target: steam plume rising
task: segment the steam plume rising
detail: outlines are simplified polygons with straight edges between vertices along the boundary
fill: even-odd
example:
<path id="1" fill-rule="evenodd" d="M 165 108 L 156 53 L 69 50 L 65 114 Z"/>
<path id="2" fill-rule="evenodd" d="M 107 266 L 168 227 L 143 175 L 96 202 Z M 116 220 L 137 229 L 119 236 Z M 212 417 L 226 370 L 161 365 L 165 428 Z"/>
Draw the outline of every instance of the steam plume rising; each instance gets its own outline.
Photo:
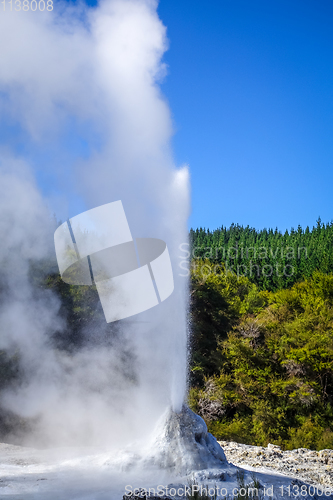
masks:
<path id="1" fill-rule="evenodd" d="M 162 56 L 167 47 L 165 28 L 157 16 L 157 2 L 150 0 L 110 0 L 102 2 L 95 9 L 56 3 L 52 12 L 28 12 L 0 17 L 0 45 L 12 48 L 4 55 L 0 68 L 0 108 L 3 121 L 10 122 L 20 133 L 7 137 L 6 154 L 1 163 L 1 174 L 5 179 L 9 168 L 10 174 L 6 189 L 7 197 L 1 207 L 2 263 L 12 258 L 11 271 L 7 273 L 8 297 L 2 308 L 0 319 L 8 334 L 0 340 L 2 348 L 10 348 L 19 353 L 24 378 L 20 386 L 7 391 L 4 401 L 8 409 L 24 417 L 35 418 L 37 422 L 33 439 L 48 443 L 112 443 L 120 445 L 148 433 L 168 405 L 181 410 L 186 388 L 186 281 L 178 276 L 176 261 L 179 243 L 186 241 L 189 198 L 187 169 L 176 170 L 169 144 L 172 131 L 169 108 L 161 95 L 158 83 L 165 72 Z M 166 241 L 174 264 L 175 292 L 169 300 L 139 317 L 137 322 L 123 324 L 112 342 L 101 342 L 102 323 L 97 331 L 89 331 L 90 344 L 70 355 L 52 347 L 49 341 L 51 334 L 65 328 L 64 321 L 59 315 L 59 301 L 51 294 L 39 293 L 28 283 L 28 260 L 50 255 L 50 231 L 46 203 L 64 220 L 83 210 L 122 199 L 133 236 L 161 238 Z M 24 171 L 35 171 L 43 188 L 43 195 L 39 194 L 33 177 L 9 166 L 24 163 Z M 9 210 L 12 222 L 9 231 L 3 220 Z M 19 264 L 21 271 L 18 277 L 13 271 Z M 16 140 L 17 135 L 23 139 L 24 147 Z M 20 188 L 25 194 L 23 198 L 19 195 Z"/>

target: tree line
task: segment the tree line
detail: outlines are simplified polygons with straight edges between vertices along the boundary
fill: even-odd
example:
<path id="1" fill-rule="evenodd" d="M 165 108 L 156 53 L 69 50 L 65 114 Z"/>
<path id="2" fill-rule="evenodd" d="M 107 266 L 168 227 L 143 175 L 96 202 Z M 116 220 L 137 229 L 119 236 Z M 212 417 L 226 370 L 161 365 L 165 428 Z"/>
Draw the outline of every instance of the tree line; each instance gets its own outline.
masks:
<path id="1" fill-rule="evenodd" d="M 297 282 L 311 277 L 315 270 L 325 273 L 333 273 L 333 221 L 324 225 L 319 217 L 316 224 L 311 230 L 308 226 L 304 229 L 300 226 L 296 229 L 287 230 L 283 233 L 277 229 L 269 229 L 257 230 L 248 226 L 244 227 L 233 223 L 229 228 L 223 227 L 212 231 L 201 228 L 194 230 L 190 230 L 190 243 L 189 252 L 193 267 L 199 259 L 205 259 L 214 265 L 214 272 L 218 272 L 222 269 L 237 276 L 245 276 L 261 290 L 274 291 L 292 286 Z"/>

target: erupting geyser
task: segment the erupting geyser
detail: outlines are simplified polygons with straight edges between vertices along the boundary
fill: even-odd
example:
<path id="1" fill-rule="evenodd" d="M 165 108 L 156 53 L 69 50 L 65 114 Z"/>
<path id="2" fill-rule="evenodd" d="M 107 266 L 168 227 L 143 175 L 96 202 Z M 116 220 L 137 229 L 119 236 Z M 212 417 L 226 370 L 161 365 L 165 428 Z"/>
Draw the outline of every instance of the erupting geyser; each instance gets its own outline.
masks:
<path id="1" fill-rule="evenodd" d="M 203 419 L 190 410 L 187 406 L 183 405 L 182 409 L 178 413 L 171 409 L 168 410 L 157 427 L 156 434 L 151 442 L 151 456 L 146 457 L 145 462 L 146 466 L 157 466 L 162 469 L 166 469 L 171 471 L 180 476 L 189 474 L 194 471 L 225 466 L 227 462 L 223 451 L 215 438 L 207 431 L 207 427 Z"/>
<path id="2" fill-rule="evenodd" d="M 147 438 L 168 406 L 180 412 L 186 393 L 187 351 L 187 279 L 179 276 L 179 246 L 188 239 L 187 221 L 189 213 L 189 175 L 186 167 L 176 168 L 169 143 L 173 130 L 169 108 L 159 88 L 159 82 L 166 70 L 162 58 L 167 47 L 166 30 L 157 14 L 157 3 L 153 0 L 102 0 L 93 8 L 64 3 L 58 11 L 0 17 L 0 41 L 3 46 L 10 44 L 12 52 L 1 60 L 0 98 L 15 105 L 9 114 L 23 130 L 28 154 L 24 168 L 13 151 L 6 151 L 4 172 L 10 169 L 12 173 L 5 182 L 0 175 L 0 187 L 6 192 L 0 202 L 10 214 L 1 234 L 2 241 L 14 242 L 1 250 L 3 268 L 9 283 L 5 311 L 6 326 L 0 347 L 19 353 L 24 382 L 13 389 L 9 387 L 2 402 L 6 410 L 32 422 L 31 428 L 17 442 L 31 446 L 108 446 L 110 450 L 124 448 L 134 441 Z M 54 345 L 53 337 L 70 338 L 72 333 L 56 293 L 36 291 L 28 278 L 31 258 L 54 259 L 49 243 L 49 214 L 44 200 L 30 174 L 28 162 L 35 154 L 37 159 L 43 158 L 42 177 L 49 180 L 51 195 L 47 201 L 62 222 L 118 200 L 122 201 L 133 240 L 152 238 L 166 242 L 173 269 L 174 293 L 170 285 L 166 291 L 160 286 L 159 295 L 166 297 L 155 307 L 133 307 L 134 312 L 147 309 L 128 320 L 124 311 L 109 308 L 109 290 L 99 290 L 109 320 L 119 320 L 113 329 L 103 321 L 82 321 L 78 329 L 81 340 L 67 351 Z M 8 42 L 16 32 L 26 33 L 13 44 Z M 144 278 L 154 292 L 149 272 Z M 40 148 L 46 144 L 49 152 L 41 155 Z M 78 259 L 72 244 L 73 261 Z M 126 269 L 126 277 L 133 273 L 133 269 Z M 90 270 L 88 264 L 85 268 L 88 279 Z M 16 276 L 18 269 L 22 269 L 20 277 Z"/>
<path id="3" fill-rule="evenodd" d="M 204 421 L 185 406 L 187 373 L 187 326 L 188 282 L 178 267 L 180 245 L 188 240 L 189 178 L 187 167 L 176 168 L 170 147 L 172 123 L 168 106 L 160 91 L 159 80 L 166 70 L 162 58 L 167 46 L 166 31 L 157 14 L 157 3 L 153 0 L 101 0 L 95 8 L 64 3 L 59 11 L 0 16 L 0 45 L 12 48 L 3 58 L 0 79 L 0 104 L 15 103 L 8 114 L 22 130 L 29 153 L 24 163 L 9 146 L 0 165 L 0 205 L 5 223 L 0 227 L 2 246 L 0 256 L 6 292 L 5 308 L 1 312 L 5 325 L 0 347 L 19 355 L 21 382 L 3 392 L 2 403 L 5 410 L 32 424 L 13 437 L 17 443 L 49 450 L 4 449 L 10 469 L 1 490 L 27 497 L 37 491 L 40 499 L 97 498 L 120 499 L 132 469 L 140 480 L 152 483 L 165 474 L 174 477 L 204 468 L 226 466 L 224 453 L 207 429 Z M 29 171 L 29 160 L 42 158 L 43 175 L 56 190 L 51 189 L 52 209 L 62 221 L 70 220 L 58 228 L 58 251 L 66 257 L 60 272 L 71 274 L 84 256 L 83 279 L 69 283 L 89 283 L 93 275 L 106 317 L 80 326 L 81 342 L 59 347 L 53 341 L 58 334 L 64 339 L 72 334 L 56 293 L 35 288 L 29 277 L 31 259 L 52 261 L 49 210 Z M 85 251 L 86 233 L 92 227 L 82 225 L 82 217 L 73 218 L 77 213 L 96 214 L 96 208 L 121 199 L 126 211 L 129 231 L 116 241 L 108 234 L 95 253 L 90 249 Z M 150 288 L 152 300 L 145 296 L 136 296 L 129 313 L 120 296 L 118 301 L 111 300 L 113 281 L 105 294 L 101 284 L 104 278 L 121 281 L 124 289 L 132 293 L 138 283 L 134 279 L 128 284 L 129 277 L 142 271 L 144 261 L 145 281 Z M 135 265 L 134 241 L 138 239 L 167 243 Z M 96 261 L 98 252 L 105 252 L 111 248 L 107 267 Z M 174 284 L 168 272 L 164 274 L 166 258 L 173 269 Z M 125 264 L 114 269 L 115 259 L 126 254 Z M 40 155 L 40 146 L 50 145 L 49 153 Z M 13 33 L 25 33 L 11 44 Z M 24 457 L 26 468 L 22 474 L 20 457 Z M 12 455 L 15 463 L 16 477 L 12 467 Z M 124 245 L 116 254 L 114 247 Z M 91 234 L 90 243 L 97 240 Z"/>

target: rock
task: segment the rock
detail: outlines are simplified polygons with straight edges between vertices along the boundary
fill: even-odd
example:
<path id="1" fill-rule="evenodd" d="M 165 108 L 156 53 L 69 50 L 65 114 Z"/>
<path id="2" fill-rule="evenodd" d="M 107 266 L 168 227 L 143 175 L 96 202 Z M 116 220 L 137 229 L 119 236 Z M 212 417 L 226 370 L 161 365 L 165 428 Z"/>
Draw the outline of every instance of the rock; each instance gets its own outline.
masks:
<path id="1" fill-rule="evenodd" d="M 282 451 L 280 447 L 272 444 L 268 444 L 267 448 L 240 444 L 235 442 L 219 441 L 223 449 L 228 461 L 238 466 L 264 467 L 304 481 L 310 484 L 319 484 L 329 488 L 333 487 L 333 472 L 330 465 L 333 463 L 333 450 L 326 449 L 319 452 L 302 448 L 286 451 Z M 260 462 L 257 461 L 260 456 Z"/>
<path id="2" fill-rule="evenodd" d="M 281 451 L 281 447 L 280 446 L 269 443 L 267 446 L 267 449 L 270 450 Z"/>
<path id="3" fill-rule="evenodd" d="M 186 474 L 193 471 L 211 468 L 215 468 L 227 465 L 225 454 L 215 438 L 207 431 L 207 427 L 203 419 L 197 415 L 184 405 L 180 413 L 170 410 L 164 416 L 156 430 L 155 435 L 149 449 L 152 450 L 145 459 L 147 466 L 152 464 L 164 469 L 171 470 L 179 474 Z"/>

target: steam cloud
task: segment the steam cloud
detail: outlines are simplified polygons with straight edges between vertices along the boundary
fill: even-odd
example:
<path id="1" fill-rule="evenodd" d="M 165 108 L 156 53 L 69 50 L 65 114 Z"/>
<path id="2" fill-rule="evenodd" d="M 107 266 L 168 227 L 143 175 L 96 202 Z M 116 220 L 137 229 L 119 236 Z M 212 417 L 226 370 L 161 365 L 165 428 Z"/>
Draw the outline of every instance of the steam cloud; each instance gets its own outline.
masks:
<path id="1" fill-rule="evenodd" d="M 55 3 L 53 12 L 14 12 L 0 16 L 0 46 L 4 47 L 0 69 L 0 122 L 10 125 L 21 139 L 22 147 L 11 133 L 0 151 L 0 255 L 2 288 L 0 348 L 19 356 L 22 377 L 19 385 L 6 390 L 2 397 L 2 406 L 23 417 L 35 420 L 34 428 L 25 437 L 26 442 L 49 444 L 112 444 L 118 447 L 148 434 L 167 406 L 181 407 L 186 389 L 186 281 L 178 276 L 176 266 L 179 243 L 186 241 L 189 201 L 187 168 L 175 169 L 170 148 L 172 129 L 169 109 L 157 85 L 166 72 L 162 57 L 167 47 L 166 31 L 157 14 L 157 3 L 152 0 L 107 0 L 95 7 Z M 175 292 L 167 301 L 137 317 L 137 321 L 124 323 L 112 337 L 104 324 L 86 330 L 87 343 L 72 353 L 55 348 L 50 340 L 55 332 L 66 331 L 66 323 L 59 313 L 60 303 L 53 293 L 33 287 L 28 273 L 31 260 L 53 258 L 52 234 L 55 228 L 49 215 L 52 208 L 63 221 L 86 209 L 121 199 L 134 237 L 154 237 L 166 240 L 174 266 Z M 55 186 L 43 195 L 39 190 L 33 172 Z M 78 200 L 74 214 L 72 199 Z"/>

